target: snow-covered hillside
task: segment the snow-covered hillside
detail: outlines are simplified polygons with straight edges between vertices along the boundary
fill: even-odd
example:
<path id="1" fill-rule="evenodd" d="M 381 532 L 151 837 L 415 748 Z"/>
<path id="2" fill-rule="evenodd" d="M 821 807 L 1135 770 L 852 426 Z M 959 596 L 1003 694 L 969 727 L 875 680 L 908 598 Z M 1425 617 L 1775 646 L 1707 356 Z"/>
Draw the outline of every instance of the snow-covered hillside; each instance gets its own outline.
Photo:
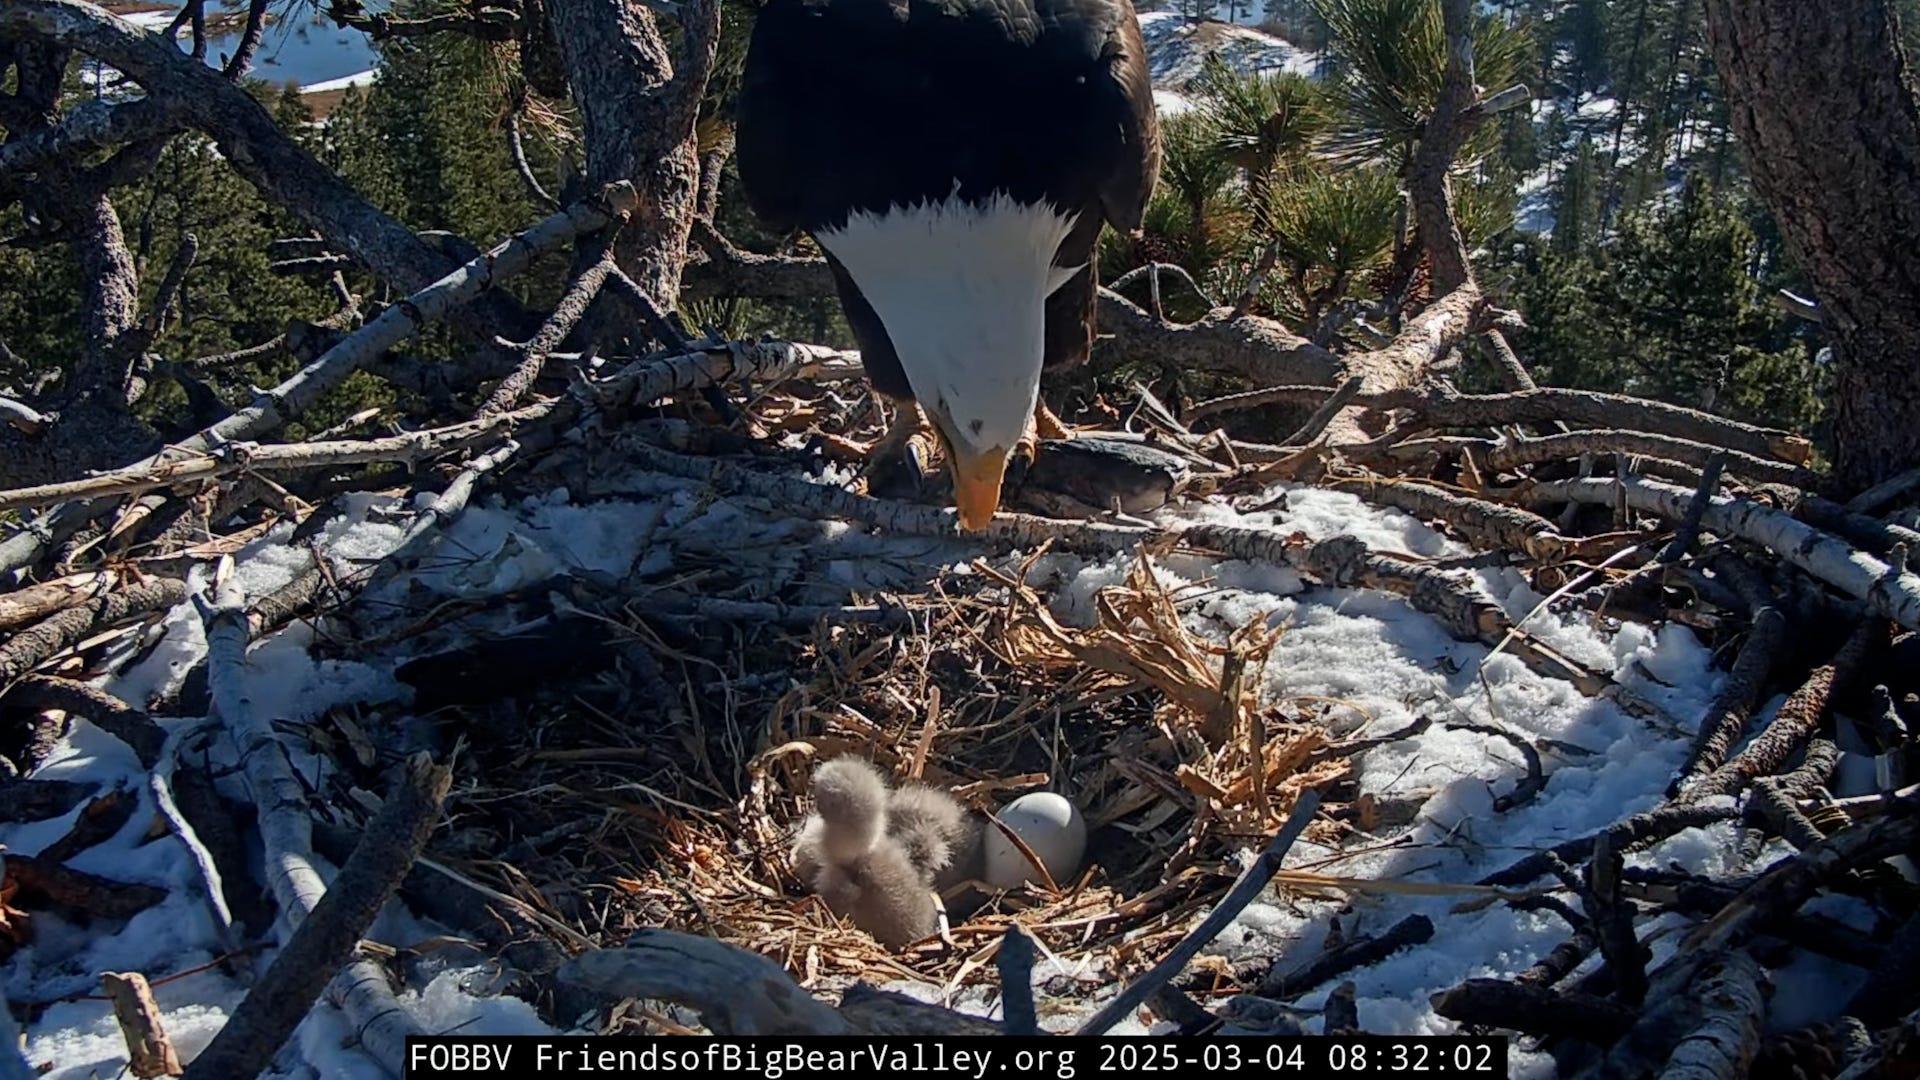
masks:
<path id="1" fill-rule="evenodd" d="M 1141 11 L 1139 17 L 1147 48 L 1156 101 L 1163 115 L 1181 112 L 1192 105 L 1185 92 L 1202 73 L 1207 56 L 1218 56 L 1229 68 L 1244 72 L 1293 71 L 1312 76 L 1318 59 L 1307 51 L 1251 25 L 1215 20 L 1194 23 L 1171 11 Z"/>

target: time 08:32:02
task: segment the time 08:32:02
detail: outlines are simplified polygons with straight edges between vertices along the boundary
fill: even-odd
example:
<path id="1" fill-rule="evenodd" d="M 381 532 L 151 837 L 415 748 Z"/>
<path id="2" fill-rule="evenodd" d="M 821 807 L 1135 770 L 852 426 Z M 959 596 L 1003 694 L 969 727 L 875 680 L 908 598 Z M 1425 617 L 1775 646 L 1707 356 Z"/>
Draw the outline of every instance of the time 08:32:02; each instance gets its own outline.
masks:
<path id="1" fill-rule="evenodd" d="M 1322 1075 L 1463 1075 L 1504 1077 L 1504 1046 L 1496 1039 L 1420 1038 L 1393 1039 L 1287 1038 L 1260 1039 L 1152 1040 L 1114 1040 L 1103 1043 L 1101 1072 L 1150 1072 L 1194 1068 L 1232 1073 L 1244 1068 L 1265 1072 Z"/>

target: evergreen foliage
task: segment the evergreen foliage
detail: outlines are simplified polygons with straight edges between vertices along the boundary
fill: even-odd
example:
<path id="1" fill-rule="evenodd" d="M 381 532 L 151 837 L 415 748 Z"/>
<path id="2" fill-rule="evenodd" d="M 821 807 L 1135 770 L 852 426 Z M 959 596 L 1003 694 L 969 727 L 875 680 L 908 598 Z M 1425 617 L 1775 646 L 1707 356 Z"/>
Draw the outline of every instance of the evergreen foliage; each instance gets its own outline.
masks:
<path id="1" fill-rule="evenodd" d="M 1487 93 L 1524 81 L 1535 100 L 1482 126 L 1453 180 L 1459 217 L 1484 285 L 1530 324 L 1513 342 L 1540 383 L 1635 392 L 1777 426 L 1817 428 L 1824 407 L 1819 328 L 1782 313 L 1769 300 L 1775 289 L 1800 287 L 1769 219 L 1750 196 L 1708 55 L 1699 0 L 1505 0 L 1478 6 L 1476 78 Z M 1347 348 L 1368 343 L 1354 319 L 1391 332 L 1400 313 L 1381 301 L 1405 288 L 1418 256 L 1398 178 L 1441 85 L 1446 56 L 1437 0 L 1256 0 L 1256 11 L 1215 0 L 1175 0 L 1174 10 L 1191 19 L 1261 15 L 1268 29 L 1323 58 L 1323 77 L 1236 71 L 1214 61 L 1182 93 L 1193 105 L 1163 122 L 1164 167 L 1140 237 L 1104 236 L 1099 257 L 1106 282 L 1151 261 L 1181 266 L 1206 296 L 1162 275 L 1162 311 L 1183 320 L 1247 294 L 1253 310 Z M 546 213 L 513 166 L 504 124 L 517 110 L 529 166 L 549 192 L 565 192 L 579 157 L 573 110 L 529 90 L 513 45 L 449 35 L 384 43 L 375 84 L 352 93 L 318 126 L 294 94 L 254 86 L 286 126 L 371 200 L 414 229 L 450 233 L 453 246 L 487 247 Z M 337 305 L 324 279 L 269 273 L 268 241 L 307 232 L 242 181 L 201 138 L 177 137 L 149 175 L 113 193 L 150 300 L 184 232 L 201 242 L 179 321 L 154 352 L 175 361 L 240 350 L 275 337 L 291 319 L 322 319 Z M 80 282 L 65 244 L 42 241 L 16 205 L 0 214 L 0 339 L 38 370 L 65 369 L 77 353 Z M 715 297 L 686 305 L 689 321 L 736 335 L 772 334 L 842 345 L 852 342 L 833 296 L 794 305 Z M 723 158 L 755 0 L 727 0 L 723 34 L 699 129 L 702 152 Z M 806 238 L 772 233 L 746 209 L 731 162 L 722 171 L 714 223 L 733 243 L 756 252 L 811 253 Z M 294 360 L 283 358 L 203 374 L 230 405 L 287 373 Z M 551 304 L 567 263 L 555 257 L 511 286 L 529 304 Z M 408 358 L 451 361 L 471 347 L 439 328 L 404 347 Z M 309 421 L 317 425 L 391 392 L 366 379 Z M 163 424 L 185 407 L 175 384 L 161 379 L 143 408 Z M 1920 0 L 1899 0 L 1903 40 L 1920 41 Z M 371 279 L 349 272 L 349 286 L 375 304 L 393 299 Z M 1129 298 L 1146 303 L 1144 275 L 1122 288 Z M 21 388 L 23 373 L 0 371 L 0 384 Z"/>

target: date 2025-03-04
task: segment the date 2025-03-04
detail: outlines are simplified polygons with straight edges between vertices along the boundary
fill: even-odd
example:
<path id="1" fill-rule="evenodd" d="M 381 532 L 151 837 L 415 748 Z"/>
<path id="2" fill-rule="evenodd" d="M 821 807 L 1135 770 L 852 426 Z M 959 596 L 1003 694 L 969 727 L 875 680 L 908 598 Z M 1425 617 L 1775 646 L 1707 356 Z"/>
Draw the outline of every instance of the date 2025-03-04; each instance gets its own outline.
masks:
<path id="1" fill-rule="evenodd" d="M 408 1080 L 514 1072 L 557 1076 L 630 1075 L 740 1076 L 766 1080 L 811 1080 L 816 1077 L 903 1073 L 982 1080 L 1077 1080 L 1082 1075 L 1189 1074 L 1199 1072 L 1272 1076 L 1459 1076 L 1504 1079 L 1508 1074 L 1508 1044 L 1500 1037 L 1335 1035 L 1232 1038 L 877 1037 L 662 1039 L 581 1036 L 431 1037 L 408 1039 Z"/>

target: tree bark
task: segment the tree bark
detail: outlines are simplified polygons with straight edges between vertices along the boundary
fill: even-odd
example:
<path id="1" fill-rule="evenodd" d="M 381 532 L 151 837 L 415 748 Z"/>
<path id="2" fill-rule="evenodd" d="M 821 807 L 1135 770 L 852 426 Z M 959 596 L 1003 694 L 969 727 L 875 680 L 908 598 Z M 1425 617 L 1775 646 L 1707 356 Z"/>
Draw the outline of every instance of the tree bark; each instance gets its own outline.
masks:
<path id="1" fill-rule="evenodd" d="M 54 401 L 32 401 L 33 406 L 56 409 L 60 419 L 44 431 L 32 433 L 0 428 L 0 484 L 103 467 L 122 454 L 143 452 L 153 444 L 153 434 L 128 410 L 129 389 L 138 346 L 130 336 L 138 320 L 139 274 L 108 191 L 115 179 L 105 165 L 86 170 L 67 161 L 49 160 L 21 190 L 23 204 L 57 221 L 77 263 L 83 348 Z M 72 53 L 61 45 L 29 40 L 16 45 L 17 100 L 34 114 L 8 134 L 4 148 L 48 137 L 57 127 L 60 88 Z"/>
<path id="2" fill-rule="evenodd" d="M 594 187 L 629 179 L 639 193 L 639 206 L 615 242 L 615 261 L 663 311 L 674 309 L 698 194 L 700 168 L 694 127 L 714 55 L 720 16 L 718 0 L 691 0 L 678 6 L 680 49 L 673 55 L 652 11 L 640 0 L 548 0 L 547 8 L 567 72 L 573 99 L 581 112 L 587 155 L 587 179 Z M 588 334 L 609 309 L 603 301 L 589 317 Z"/>
<path id="3" fill-rule="evenodd" d="M 1889 0 L 1857 0 L 1841 4 L 1809 4 L 1791 0 L 1705 0 L 1710 46 L 1729 99 L 1732 122 L 1757 190 L 1776 218 L 1790 255 L 1810 280 L 1836 344 L 1835 483 L 1846 490 L 1863 488 L 1920 462 L 1920 305 L 1920 269 L 1911 254 L 1920 237 L 1920 113 Z"/>

